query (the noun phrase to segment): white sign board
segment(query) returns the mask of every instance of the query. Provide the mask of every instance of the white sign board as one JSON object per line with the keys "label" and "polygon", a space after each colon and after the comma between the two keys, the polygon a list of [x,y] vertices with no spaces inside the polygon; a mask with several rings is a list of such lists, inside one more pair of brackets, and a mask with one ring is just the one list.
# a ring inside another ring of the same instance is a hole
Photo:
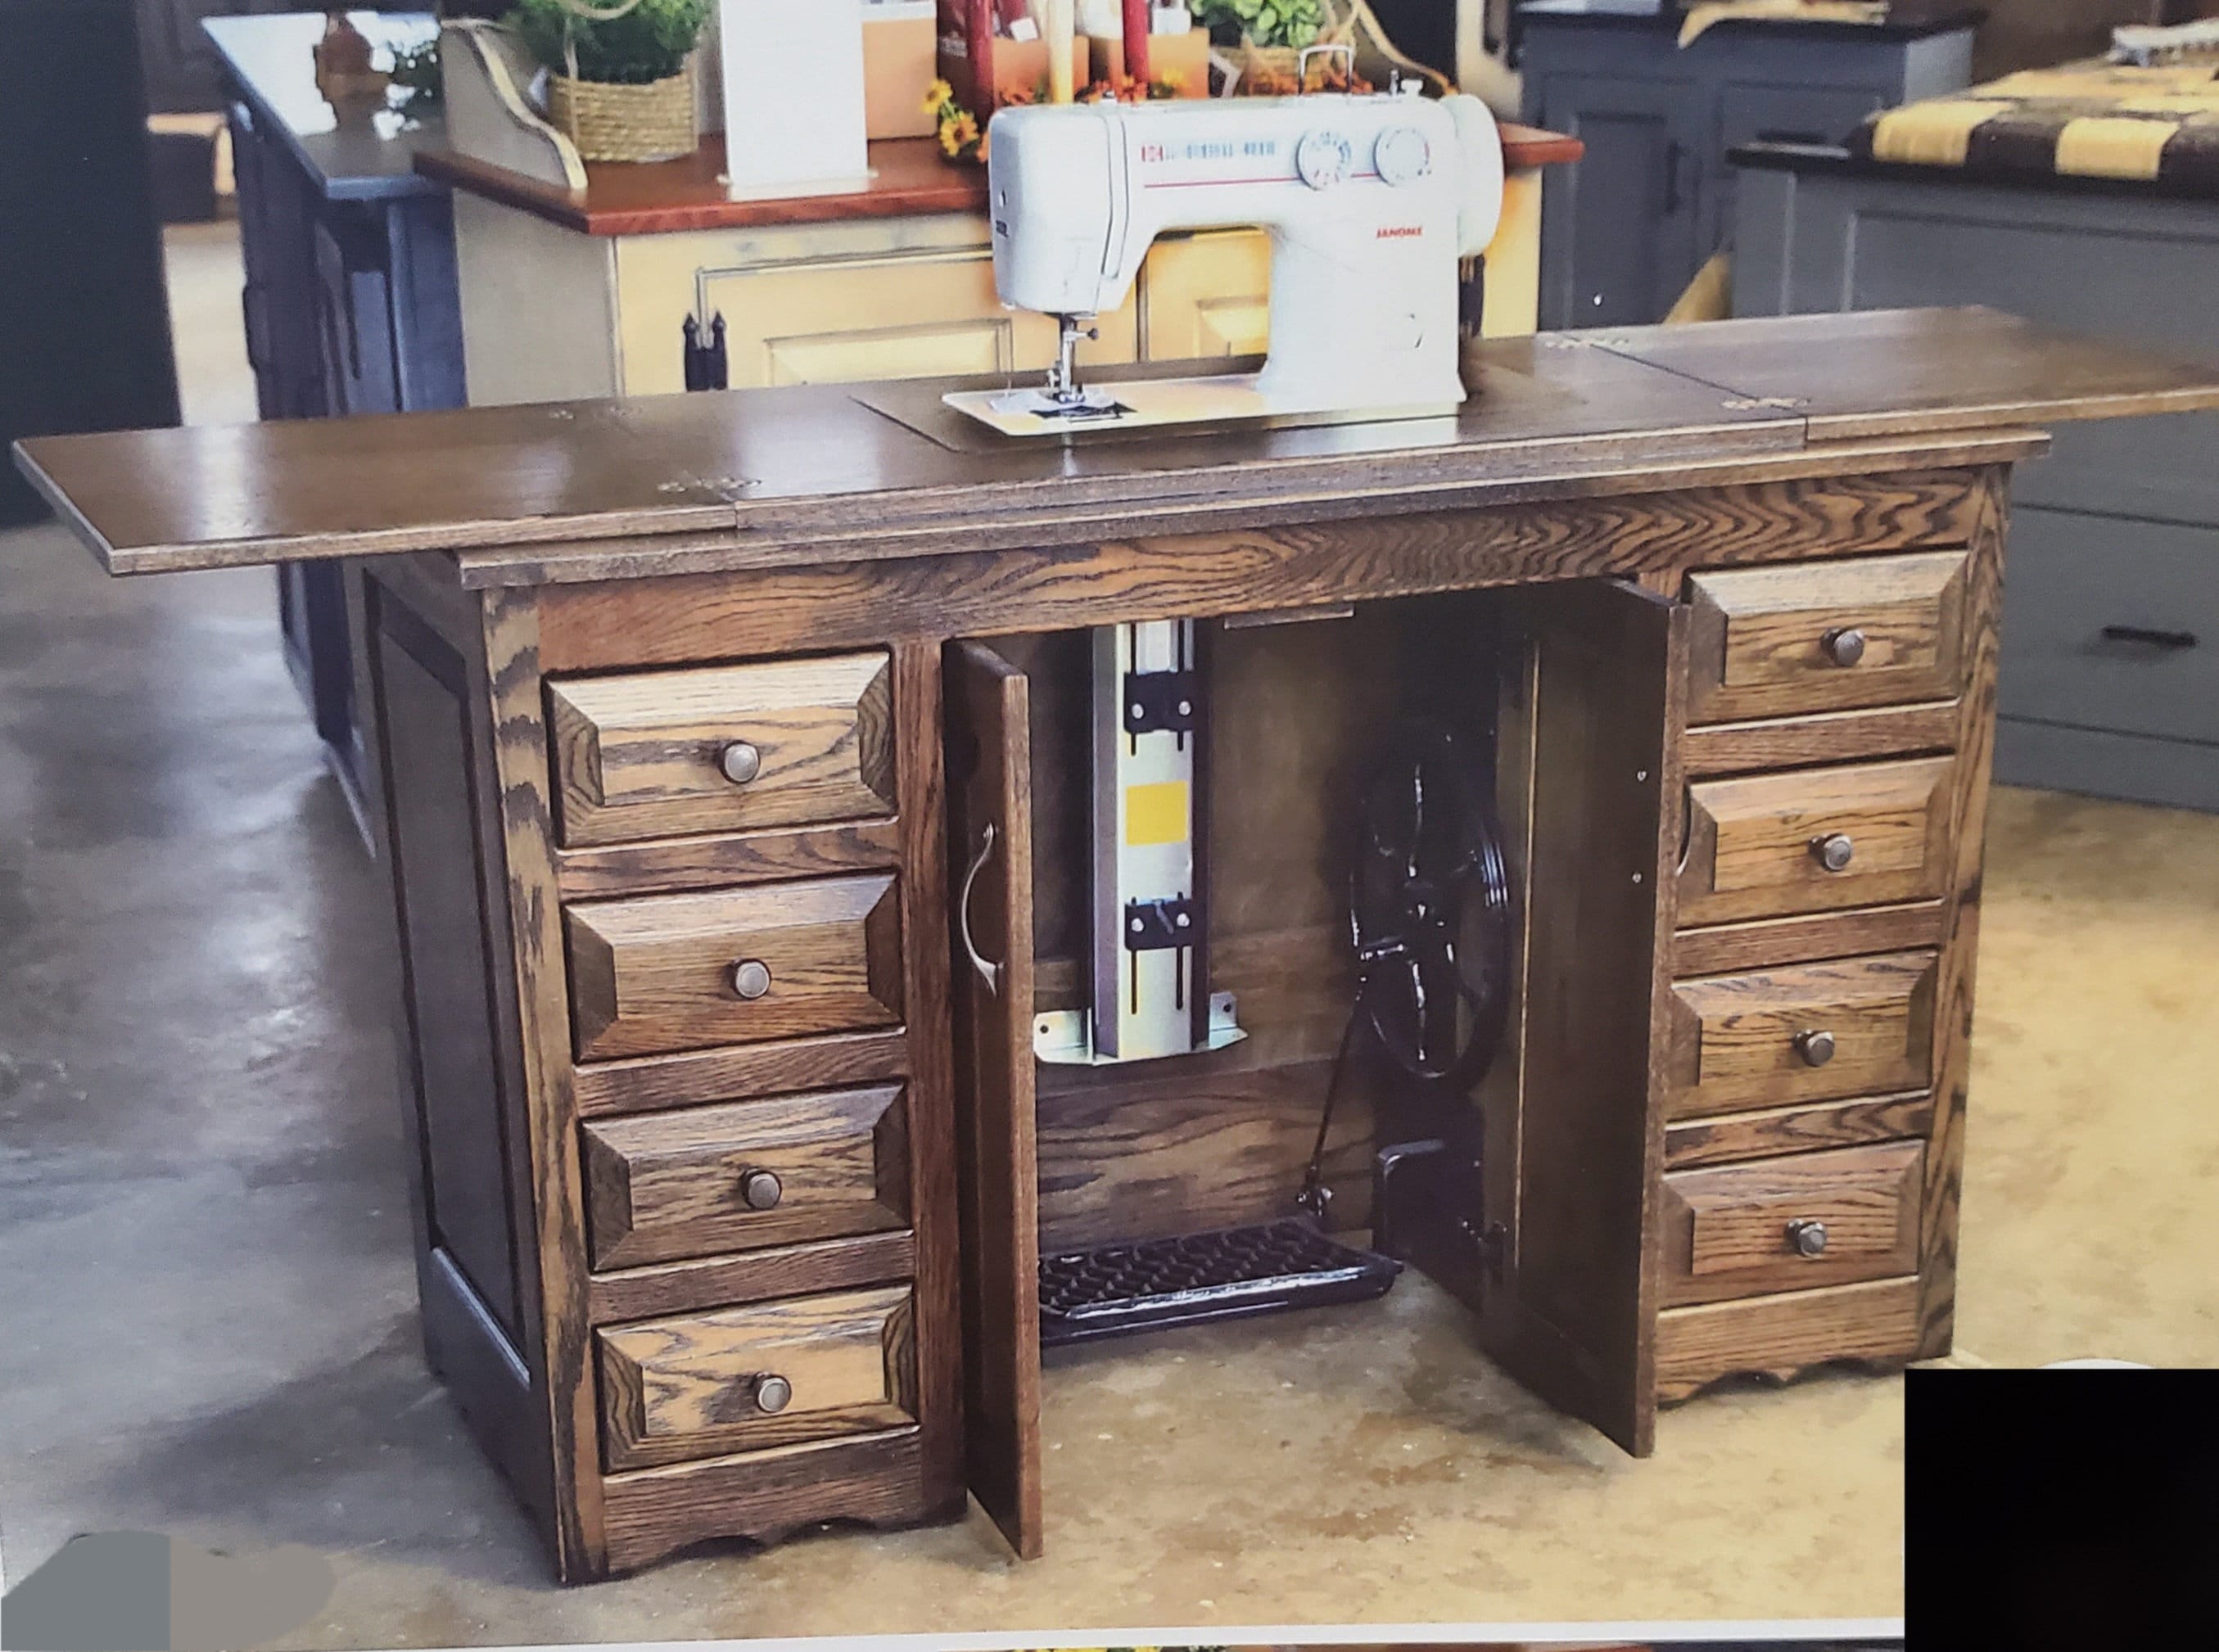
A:
{"label": "white sign board", "polygon": [[861,6],[850,0],[719,0],[720,41],[729,195],[734,199],[848,192],[867,186]]}

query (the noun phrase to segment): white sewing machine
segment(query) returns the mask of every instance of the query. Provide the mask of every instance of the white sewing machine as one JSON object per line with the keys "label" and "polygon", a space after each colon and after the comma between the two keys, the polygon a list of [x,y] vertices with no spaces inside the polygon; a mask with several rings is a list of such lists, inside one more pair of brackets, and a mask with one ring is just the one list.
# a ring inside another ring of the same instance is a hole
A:
{"label": "white sewing machine", "polygon": [[[1465,398],[1458,365],[1458,260],[1484,249],[1501,214],[1503,166],[1499,135],[1487,107],[1469,96],[1426,100],[1413,89],[1386,93],[1021,107],[1002,109],[992,121],[988,184],[996,283],[1004,303],[1060,318],[1060,355],[1044,387],[950,393],[947,404],[1010,435],[1052,434],[1079,428],[1261,418],[1422,416],[1451,411]],[[1256,226],[1272,237],[1267,363],[1259,374],[1119,381],[1111,390],[1078,383],[1073,353],[1091,318],[1122,303],[1153,240],[1166,231]]]}

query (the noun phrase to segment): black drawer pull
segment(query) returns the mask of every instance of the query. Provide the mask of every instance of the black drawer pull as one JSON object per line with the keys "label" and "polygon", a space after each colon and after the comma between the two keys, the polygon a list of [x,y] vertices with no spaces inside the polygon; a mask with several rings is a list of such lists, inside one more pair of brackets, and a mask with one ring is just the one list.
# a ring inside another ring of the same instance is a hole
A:
{"label": "black drawer pull", "polygon": [[2100,634],[2104,641],[2141,645],[2168,650],[2189,649],[2197,646],[2198,639],[2193,632],[2116,624],[2103,626]]}

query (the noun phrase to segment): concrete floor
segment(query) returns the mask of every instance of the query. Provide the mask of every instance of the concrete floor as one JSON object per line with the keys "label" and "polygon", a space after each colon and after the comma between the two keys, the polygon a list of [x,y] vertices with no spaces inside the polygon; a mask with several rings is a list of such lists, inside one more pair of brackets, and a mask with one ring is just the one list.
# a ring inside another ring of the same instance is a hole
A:
{"label": "concrete floor", "polygon": [[[702,1553],[611,1585],[563,1592],[418,1354],[399,1124],[375,937],[387,914],[281,661],[266,572],[113,582],[53,527],[0,534],[0,1537],[15,1580],[78,1532],[140,1528],[235,1552],[301,1542],[331,1556],[339,1582],[327,1611],[283,1645],[357,1648],[926,1630],[1277,1624],[1889,1617],[1900,1612],[1901,1382],[1846,1374],[1719,1393],[1664,1414],[1654,1459],[1638,1463],[1538,1404],[1477,1357],[1453,1307],[1415,1280],[1377,1305],[1168,1337],[1054,1359],[1046,1383],[1047,1558],[1010,1562],[981,1517],[937,1531],[812,1537],[761,1554]],[[2100,1354],[2158,1363],[2219,1363],[2219,1110],[2210,1104],[2219,1060],[2219,819],[2033,793],[2000,794],[1992,839],[1965,1216],[1960,1350],[1970,1361],[2015,1364]],[[172,239],[182,360],[194,417],[241,409],[235,251],[214,229]]]}

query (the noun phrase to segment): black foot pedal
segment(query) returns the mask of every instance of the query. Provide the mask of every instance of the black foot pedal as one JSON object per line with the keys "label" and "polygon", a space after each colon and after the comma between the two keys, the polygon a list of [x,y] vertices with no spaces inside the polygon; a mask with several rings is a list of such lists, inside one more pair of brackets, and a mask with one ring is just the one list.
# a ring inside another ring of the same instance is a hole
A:
{"label": "black foot pedal", "polygon": [[1041,1342],[1053,1345],[1298,1307],[1370,1300],[1385,1294],[1402,1268],[1398,1261],[1335,1240],[1299,1217],[1264,1224],[1051,1255],[1041,1261]]}

